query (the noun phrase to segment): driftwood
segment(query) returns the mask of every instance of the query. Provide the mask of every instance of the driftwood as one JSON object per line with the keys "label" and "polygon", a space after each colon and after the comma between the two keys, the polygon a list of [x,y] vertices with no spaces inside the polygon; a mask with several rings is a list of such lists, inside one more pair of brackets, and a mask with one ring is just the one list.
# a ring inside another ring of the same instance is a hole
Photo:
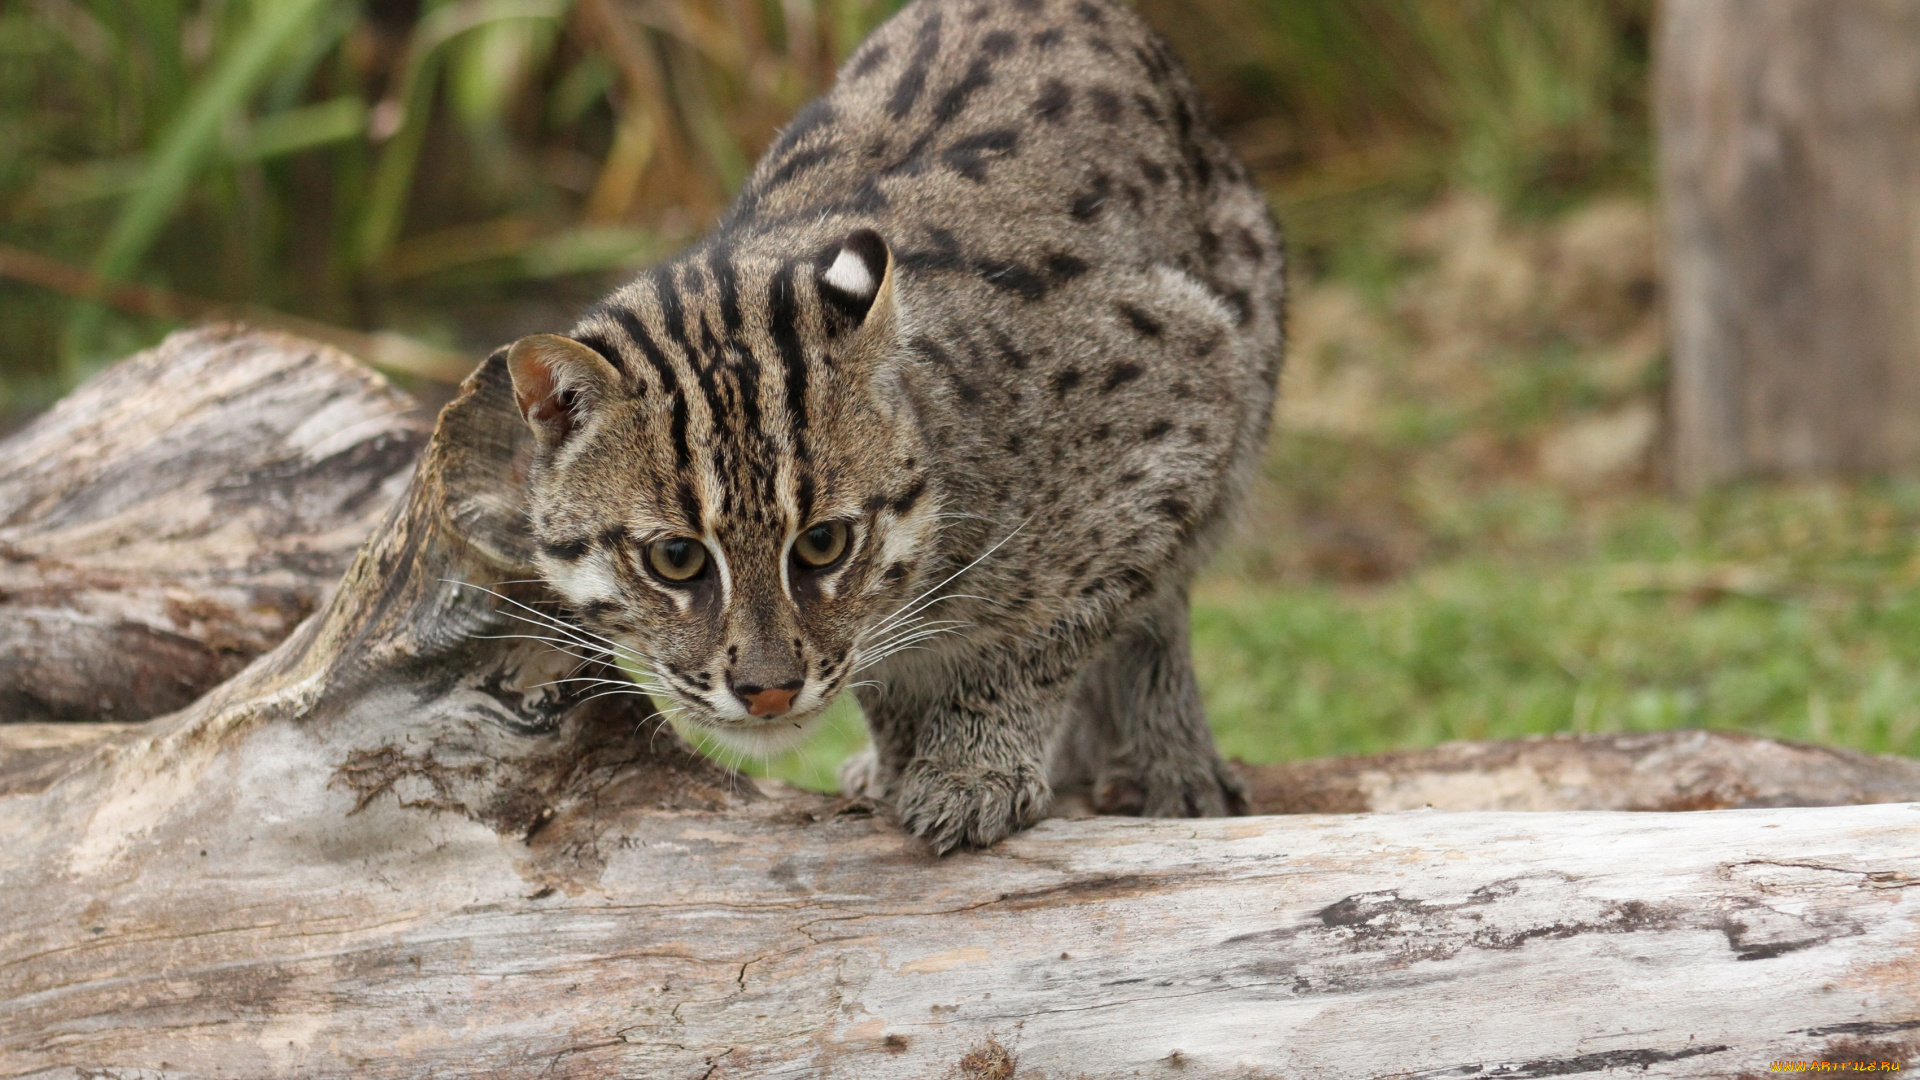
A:
{"label": "driftwood", "polygon": [[[496,360],[446,410],[418,473],[320,613],[239,675],[179,713],[139,725],[15,727],[0,776],[0,1076],[550,1076],[719,1077],[1560,1076],[1630,1067],[1659,1076],[1759,1073],[1774,1059],[1907,1059],[1920,1032],[1918,808],[1910,804],[1680,813],[1411,813],[1209,820],[1055,819],[988,851],[931,858],[865,804],[796,793],[767,795],[688,752],[636,697],[565,695],[546,683],[575,661],[514,634],[520,609],[550,603],[528,575],[516,484],[525,444]],[[1897,795],[1897,765],[1861,758],[1848,781]],[[1505,761],[1555,776],[1543,741]],[[1361,769],[1325,790],[1391,792]]]}
{"label": "driftwood", "polygon": [[427,437],[428,425],[408,397],[337,350],[284,335],[215,328],[176,334],[160,346],[105,372],[0,446],[0,723],[54,720],[141,720],[183,707],[277,644],[322,601],[403,486]]}

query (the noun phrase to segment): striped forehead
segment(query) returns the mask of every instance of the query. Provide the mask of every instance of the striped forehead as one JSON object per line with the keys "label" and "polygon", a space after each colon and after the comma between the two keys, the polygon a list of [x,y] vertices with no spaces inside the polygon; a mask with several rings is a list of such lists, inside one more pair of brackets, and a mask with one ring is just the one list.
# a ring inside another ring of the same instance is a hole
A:
{"label": "striped forehead", "polygon": [[701,517],[686,523],[704,533],[717,520],[777,525],[806,519],[812,492],[807,439],[821,349],[807,344],[823,340],[820,303],[808,262],[738,257],[720,245],[653,269],[585,315],[573,336],[603,355],[621,373],[630,394],[654,408],[642,412],[665,417],[665,437],[678,472],[687,483]]}

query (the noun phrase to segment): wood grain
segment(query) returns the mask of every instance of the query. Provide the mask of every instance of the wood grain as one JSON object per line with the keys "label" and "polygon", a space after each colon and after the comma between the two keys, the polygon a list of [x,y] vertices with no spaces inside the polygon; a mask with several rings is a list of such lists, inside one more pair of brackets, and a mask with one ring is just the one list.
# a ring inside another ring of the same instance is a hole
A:
{"label": "wood grain", "polygon": [[140,720],[183,707],[279,642],[319,605],[405,485],[430,427],[406,395],[335,349],[288,336],[227,326],[186,331],[105,371],[0,446],[0,723],[57,720]]}

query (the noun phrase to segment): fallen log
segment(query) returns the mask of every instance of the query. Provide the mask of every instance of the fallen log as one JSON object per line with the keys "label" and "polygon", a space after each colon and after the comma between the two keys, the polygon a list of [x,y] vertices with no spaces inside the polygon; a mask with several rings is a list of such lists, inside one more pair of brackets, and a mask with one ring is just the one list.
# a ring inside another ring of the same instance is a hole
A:
{"label": "fallen log", "polygon": [[1920,861],[1913,804],[1673,813],[1410,813],[1182,820],[1053,820],[990,850],[933,859],[865,804],[791,792],[773,798],[687,751],[639,697],[569,692],[552,680],[577,662],[516,630],[554,601],[530,576],[517,488],[526,449],[497,357],[445,412],[414,479],[320,613],[234,678],[177,714],[0,760],[0,1076],[573,1076],[718,1077],[1565,1076],[1628,1067],[1659,1076],[1763,1072],[1771,1060],[1907,1059],[1920,1032]]}
{"label": "fallen log", "polygon": [[214,326],[180,333],[92,380],[0,446],[0,722],[144,719],[184,707],[272,647],[317,608],[407,481],[430,426],[407,396],[336,349],[284,335]]}

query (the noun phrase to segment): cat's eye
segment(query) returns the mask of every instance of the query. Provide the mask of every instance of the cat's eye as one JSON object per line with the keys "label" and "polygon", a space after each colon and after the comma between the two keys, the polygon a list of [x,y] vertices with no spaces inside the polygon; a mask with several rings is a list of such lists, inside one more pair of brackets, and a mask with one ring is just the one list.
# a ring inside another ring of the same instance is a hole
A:
{"label": "cat's eye", "polygon": [[652,543],[647,548],[648,562],[655,573],[665,580],[674,583],[687,583],[699,577],[706,568],[707,552],[699,541],[685,537],[674,537]]}
{"label": "cat's eye", "polygon": [[795,540],[793,548],[795,556],[803,566],[816,569],[822,569],[832,565],[841,558],[848,546],[850,529],[845,522],[834,521],[817,524],[800,533]]}

